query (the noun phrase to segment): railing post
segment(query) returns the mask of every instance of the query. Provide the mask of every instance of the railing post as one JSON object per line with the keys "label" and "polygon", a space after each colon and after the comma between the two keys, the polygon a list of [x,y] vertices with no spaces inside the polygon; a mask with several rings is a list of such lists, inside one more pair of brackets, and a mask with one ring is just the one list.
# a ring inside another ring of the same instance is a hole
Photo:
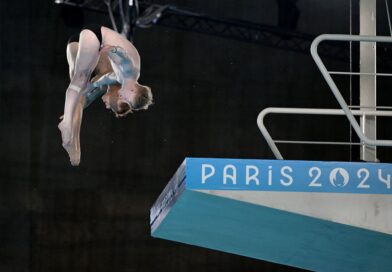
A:
{"label": "railing post", "polygon": [[[360,35],[365,35],[376,36],[376,0],[360,0]],[[360,73],[376,73],[376,42],[360,42]],[[360,106],[376,107],[376,76],[372,76],[360,75]],[[369,139],[373,140],[377,139],[376,130],[376,116],[367,116],[365,117],[361,117],[360,123],[363,134]],[[377,147],[364,144],[360,146],[360,159],[364,161],[377,162]],[[360,109],[364,111],[364,108]]]}

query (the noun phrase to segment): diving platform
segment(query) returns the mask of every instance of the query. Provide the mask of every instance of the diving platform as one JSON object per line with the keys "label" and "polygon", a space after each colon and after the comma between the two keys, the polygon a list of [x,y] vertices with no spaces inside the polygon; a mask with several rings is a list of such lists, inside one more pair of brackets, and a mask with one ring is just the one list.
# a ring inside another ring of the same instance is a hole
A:
{"label": "diving platform", "polygon": [[209,158],[186,158],[165,188],[151,209],[151,235],[155,237],[226,252],[315,271],[392,271],[392,191],[391,186],[392,164],[277,160],[218,159]]}

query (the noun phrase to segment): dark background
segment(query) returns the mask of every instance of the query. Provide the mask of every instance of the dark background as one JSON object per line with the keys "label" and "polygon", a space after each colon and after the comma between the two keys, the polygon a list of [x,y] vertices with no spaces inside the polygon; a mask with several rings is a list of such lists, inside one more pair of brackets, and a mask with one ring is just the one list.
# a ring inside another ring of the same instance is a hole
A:
{"label": "dark background", "polygon": [[[209,157],[270,159],[274,157],[256,126],[256,117],[261,110],[269,106],[338,108],[337,104],[309,54],[302,54],[204,35],[184,32],[158,26],[144,30],[138,29],[135,34],[135,45],[139,50],[142,62],[141,83],[152,87],[155,103],[148,111],[138,112],[122,119],[116,119],[99,100],[85,111],[81,132],[82,158],[80,167],[72,167],[62,146],[57,125],[63,110],[64,94],[69,81],[65,53],[66,41],[70,35],[80,30],[80,24],[95,23],[110,26],[109,18],[102,14],[74,11],[73,26],[66,24],[70,13],[49,0],[19,1],[2,1],[0,3],[0,59],[1,63],[0,94],[0,271],[296,271],[292,268],[173,242],[151,238],[149,231],[149,209],[185,157]],[[267,122],[273,136],[281,139],[332,140],[349,141],[350,130],[345,118],[285,116],[281,117],[268,117]],[[182,8],[219,17],[236,18],[271,25],[278,25],[278,4],[275,0],[219,1],[190,1],[156,0],[158,4],[170,3]],[[324,1],[298,0],[297,5],[301,13],[296,30],[314,35],[324,33],[350,33],[350,0]],[[357,160],[357,152],[345,147],[281,145],[282,154],[288,159],[325,160]],[[388,78],[379,83],[379,98],[381,105],[388,105],[391,94]],[[383,1],[379,1],[378,18],[379,34],[389,36]],[[326,60],[329,68],[339,70],[347,70],[349,64]],[[349,96],[348,78],[336,80],[345,96]],[[390,149],[384,148],[379,150],[379,158],[385,162],[391,162]],[[387,138],[388,123],[379,129],[380,138]],[[356,21],[353,25],[354,35],[358,25]]]}

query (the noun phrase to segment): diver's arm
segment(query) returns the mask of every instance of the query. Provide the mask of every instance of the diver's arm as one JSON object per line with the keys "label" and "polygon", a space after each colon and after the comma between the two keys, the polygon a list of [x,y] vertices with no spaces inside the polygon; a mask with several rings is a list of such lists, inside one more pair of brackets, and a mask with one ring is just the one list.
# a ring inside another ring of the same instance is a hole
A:
{"label": "diver's arm", "polygon": [[140,65],[135,64],[135,63],[132,57],[128,54],[126,50],[119,46],[113,46],[107,45],[100,51],[104,50],[108,52],[108,58],[111,60],[112,64],[116,65],[121,71],[122,76],[126,78],[130,78],[131,79],[136,80],[139,78],[140,74]]}
{"label": "diver's arm", "polygon": [[120,83],[117,78],[116,74],[113,72],[104,75],[91,84],[94,87],[100,87],[105,85],[109,85],[113,84]]}
{"label": "diver's arm", "polygon": [[134,80],[138,79],[140,75],[140,67],[136,66],[133,60],[127,53],[124,49],[120,47],[116,47],[116,53],[120,58],[120,66],[121,66],[124,77],[130,78]]}
{"label": "diver's arm", "polygon": [[83,107],[84,109],[86,108],[94,101],[98,98],[105,94],[107,87],[106,89],[103,85],[102,87],[94,87],[94,89],[87,93],[85,96]]}

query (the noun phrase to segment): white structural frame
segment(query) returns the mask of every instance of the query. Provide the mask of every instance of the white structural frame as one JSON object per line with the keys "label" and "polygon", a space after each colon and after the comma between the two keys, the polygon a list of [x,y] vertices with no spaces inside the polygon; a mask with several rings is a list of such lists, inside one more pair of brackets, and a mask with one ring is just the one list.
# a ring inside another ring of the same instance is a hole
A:
{"label": "white structural frame", "polygon": [[[337,142],[315,141],[300,141],[278,140],[273,140],[264,123],[264,119],[266,115],[271,114],[293,114],[300,115],[329,115],[333,116],[340,115],[345,115],[344,111],[340,109],[331,109],[309,108],[287,108],[272,107],[264,109],[260,112],[257,119],[257,123],[261,133],[264,137],[272,151],[276,159],[282,160],[284,159],[282,155],[277,147],[276,143],[286,143],[309,144],[319,144],[342,145],[361,145],[361,143],[343,142]],[[392,117],[392,111],[380,111],[366,110],[368,111],[360,110],[350,110],[350,114],[363,117],[370,116],[377,116]],[[392,146],[392,142],[391,144],[386,146]]]}
{"label": "white structural frame", "polygon": [[[351,110],[344,99],[330,74],[356,75],[373,76],[391,76],[391,74],[384,73],[352,72],[346,72],[328,71],[317,52],[318,45],[324,41],[349,41],[374,43],[379,42],[388,43],[392,43],[392,36],[373,36],[353,35],[331,34],[322,34],[313,40],[311,47],[311,54],[315,62],[342,109],[288,108],[267,108],[260,112],[257,119],[257,123],[260,130],[277,159],[284,159],[275,143],[279,142],[282,143],[324,144],[335,144],[339,145],[344,144],[375,146],[392,146],[392,140],[382,140],[372,139],[366,136],[363,130],[364,124],[360,125],[357,121],[354,116],[361,116],[361,122],[370,117],[383,116],[392,117],[392,111],[377,111],[377,106],[370,106],[368,110]],[[268,113],[283,114],[340,115],[346,115],[352,127],[360,139],[361,143],[324,142],[308,141],[274,141],[270,135],[264,124],[264,118]],[[357,106],[363,109],[367,106]],[[387,106],[382,108],[388,109]]]}

